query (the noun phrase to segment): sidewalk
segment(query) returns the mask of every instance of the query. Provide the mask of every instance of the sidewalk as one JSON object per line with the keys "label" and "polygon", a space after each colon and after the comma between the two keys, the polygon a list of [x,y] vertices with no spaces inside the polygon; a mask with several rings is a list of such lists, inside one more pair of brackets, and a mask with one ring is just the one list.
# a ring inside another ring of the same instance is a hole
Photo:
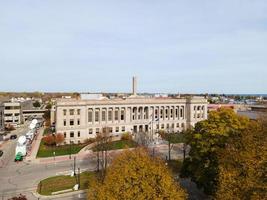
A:
{"label": "sidewalk", "polygon": [[43,127],[39,129],[38,132],[38,133],[36,137],[33,141],[31,145],[31,150],[28,154],[26,158],[26,161],[31,161],[35,159],[37,155],[39,148],[43,135],[44,128]]}

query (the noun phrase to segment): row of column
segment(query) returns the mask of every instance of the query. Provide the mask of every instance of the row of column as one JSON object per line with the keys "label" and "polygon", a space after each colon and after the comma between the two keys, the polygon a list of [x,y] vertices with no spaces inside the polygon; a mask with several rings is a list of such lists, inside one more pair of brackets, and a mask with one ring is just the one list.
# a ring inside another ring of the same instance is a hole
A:
{"label": "row of column", "polygon": [[[88,111],[88,122],[91,123],[112,122],[122,122],[148,121],[165,120],[172,120],[185,119],[186,115],[185,108],[185,106],[135,106],[131,107],[115,107],[109,108],[111,107],[103,108],[89,108]],[[106,116],[103,118],[103,114]],[[103,121],[102,118],[104,119]]]}

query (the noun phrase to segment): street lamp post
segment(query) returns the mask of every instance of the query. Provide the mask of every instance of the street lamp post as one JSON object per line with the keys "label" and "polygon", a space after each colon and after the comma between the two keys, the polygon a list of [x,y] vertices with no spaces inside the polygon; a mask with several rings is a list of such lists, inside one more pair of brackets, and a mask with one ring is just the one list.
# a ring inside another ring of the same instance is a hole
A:
{"label": "street lamp post", "polygon": [[80,189],[80,168],[78,168],[78,189]]}
{"label": "street lamp post", "polygon": [[71,159],[71,147],[72,141],[70,139],[70,143],[69,148],[70,146],[69,153],[69,159]]}
{"label": "street lamp post", "polygon": [[74,177],[76,174],[76,156],[74,156]]}

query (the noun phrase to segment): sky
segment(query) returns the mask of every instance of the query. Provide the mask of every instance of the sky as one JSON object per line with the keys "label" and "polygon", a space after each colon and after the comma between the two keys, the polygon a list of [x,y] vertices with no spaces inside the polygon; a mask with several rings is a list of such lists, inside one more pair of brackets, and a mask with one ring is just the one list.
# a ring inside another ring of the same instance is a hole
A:
{"label": "sky", "polygon": [[17,0],[12,1],[0,0],[0,91],[36,91],[53,92],[66,91],[89,92],[131,92],[131,76],[138,76],[138,92],[173,93],[230,93],[251,94],[267,93],[267,0],[261,0],[164,0],[99,0],[95,1],[87,0]]}

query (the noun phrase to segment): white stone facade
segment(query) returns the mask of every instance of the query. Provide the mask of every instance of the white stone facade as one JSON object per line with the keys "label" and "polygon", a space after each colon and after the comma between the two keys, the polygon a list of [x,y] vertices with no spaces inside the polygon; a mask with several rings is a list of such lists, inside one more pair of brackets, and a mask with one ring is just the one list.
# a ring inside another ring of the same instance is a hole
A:
{"label": "white stone facade", "polygon": [[0,101],[0,131],[3,131],[5,127],[4,122],[4,107],[1,103]]}
{"label": "white stone facade", "polygon": [[86,139],[95,137],[97,133],[103,129],[101,128],[109,127],[113,135],[119,135],[125,132],[135,133],[142,132],[155,132],[160,129],[175,131],[181,131],[191,126],[194,126],[196,122],[207,119],[207,99],[199,97],[193,98],[140,98],[136,98],[103,100],[88,100],[66,99],[57,99],[54,113],[50,113],[55,117],[56,132],[64,134],[66,143],[73,142],[77,143],[82,142]]}

